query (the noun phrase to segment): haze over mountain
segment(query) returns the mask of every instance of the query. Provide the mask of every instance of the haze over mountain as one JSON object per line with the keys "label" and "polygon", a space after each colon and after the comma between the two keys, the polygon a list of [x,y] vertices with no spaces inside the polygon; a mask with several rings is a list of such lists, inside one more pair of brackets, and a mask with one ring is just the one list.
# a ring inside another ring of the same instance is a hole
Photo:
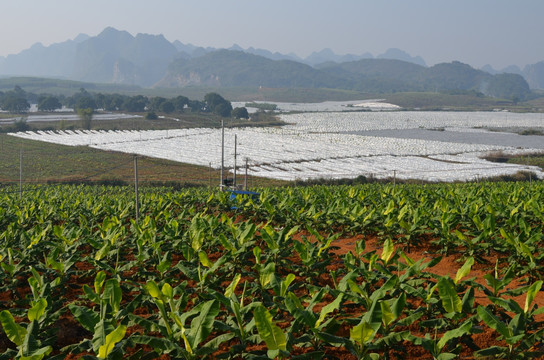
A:
{"label": "haze over mountain", "polygon": [[[508,76],[486,65],[481,71],[457,62],[437,64],[429,68],[421,57],[411,55],[399,49],[390,49],[375,57],[369,53],[338,55],[328,48],[315,52],[303,59],[293,54],[283,54],[253,47],[244,49],[236,44],[227,49],[206,48],[178,41],[170,42],[161,35],[138,34],[134,36],[127,32],[108,27],[95,37],[80,35],[74,39],[45,47],[38,43],[18,54],[0,57],[0,76],[27,76],[54,77],[91,82],[131,84],[147,87],[180,87],[192,85],[202,85],[224,87],[248,86],[285,87],[321,87],[358,90],[372,92],[458,90],[473,90],[497,97],[524,97],[529,91],[529,85],[533,88],[544,88],[544,62],[526,66],[522,71],[518,68],[508,68]],[[506,91],[506,85],[515,90]]]}

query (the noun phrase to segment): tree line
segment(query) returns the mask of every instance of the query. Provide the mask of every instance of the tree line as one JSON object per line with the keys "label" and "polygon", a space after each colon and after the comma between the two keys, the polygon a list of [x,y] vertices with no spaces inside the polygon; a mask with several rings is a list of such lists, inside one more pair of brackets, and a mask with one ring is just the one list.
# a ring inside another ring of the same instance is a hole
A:
{"label": "tree line", "polygon": [[153,118],[154,114],[159,113],[169,114],[174,113],[193,112],[214,113],[223,117],[250,118],[245,107],[233,109],[231,102],[214,92],[206,94],[203,100],[192,100],[182,95],[172,98],[166,98],[158,96],[148,97],[141,95],[128,95],[116,94],[92,93],[82,88],[72,96],[43,94],[39,95],[24,91],[20,86],[15,86],[13,90],[5,92],[0,92],[0,108],[7,112],[19,114],[28,112],[31,103],[36,104],[39,111],[50,112],[65,108],[76,112],[87,111],[118,111],[134,113],[147,113],[148,117]]}

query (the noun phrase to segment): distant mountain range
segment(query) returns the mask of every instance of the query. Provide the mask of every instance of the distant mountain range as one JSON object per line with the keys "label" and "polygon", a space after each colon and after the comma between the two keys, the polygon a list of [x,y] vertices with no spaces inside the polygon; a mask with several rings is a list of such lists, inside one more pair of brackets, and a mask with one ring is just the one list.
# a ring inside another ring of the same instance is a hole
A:
{"label": "distant mountain range", "polygon": [[517,74],[523,76],[528,83],[531,89],[544,89],[544,61],[541,61],[535,64],[526,65],[523,70],[515,65],[511,65],[501,70],[496,70],[489,65],[486,65],[481,69],[487,72],[494,75],[496,74],[507,73]]}
{"label": "distant mountain range", "polygon": [[108,27],[95,37],[80,35],[74,39],[44,47],[40,42],[18,54],[0,57],[0,76],[22,76],[51,77],[90,82],[138,85],[144,87],[181,87],[193,85],[225,87],[253,86],[351,89],[370,92],[474,90],[496,97],[524,97],[530,92],[529,88],[544,89],[544,61],[521,69],[512,67],[499,71],[487,66],[479,70],[458,62],[439,64],[429,67],[420,56],[413,57],[400,49],[390,49],[375,58],[371,53],[339,55],[327,48],[302,59],[293,54],[273,53],[267,50],[251,48],[244,49],[237,45],[227,49],[205,48],[179,42],[170,42],[161,35],[140,34],[133,36],[127,32]]}

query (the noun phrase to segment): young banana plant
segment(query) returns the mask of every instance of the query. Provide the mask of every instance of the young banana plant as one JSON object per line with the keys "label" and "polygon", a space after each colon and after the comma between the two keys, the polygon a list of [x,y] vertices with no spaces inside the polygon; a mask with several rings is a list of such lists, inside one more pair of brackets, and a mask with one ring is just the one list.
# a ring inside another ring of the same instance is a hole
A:
{"label": "young banana plant", "polygon": [[18,351],[9,351],[3,354],[4,356],[9,355],[12,359],[29,360],[39,360],[43,359],[50,354],[53,349],[51,346],[42,346],[39,336],[39,330],[40,324],[46,316],[47,302],[44,297],[34,302],[32,306],[28,311],[27,316],[29,323],[26,327],[16,323],[11,313],[7,310],[0,311],[0,323],[6,335],[17,347]]}
{"label": "young banana plant", "polygon": [[494,304],[499,306],[509,313],[516,314],[512,317],[507,315],[499,317],[495,315],[488,309],[480,305],[477,309],[478,316],[480,320],[499,333],[501,338],[505,341],[507,346],[495,346],[475,352],[477,356],[491,356],[495,358],[517,359],[534,358],[544,355],[544,351],[533,346],[543,340],[544,329],[534,321],[534,316],[544,313],[544,307],[538,308],[532,304],[543,285],[543,281],[538,281],[526,288],[526,301],[523,309],[515,300],[496,297],[490,297]]}
{"label": "young banana plant", "polygon": [[265,343],[268,349],[268,357],[272,359],[278,358],[284,358],[288,356],[286,336],[285,335],[281,328],[274,324],[272,316],[268,310],[261,304],[254,309],[253,313],[258,333],[261,338]]}
{"label": "young banana plant", "polygon": [[126,331],[126,325],[120,323],[117,319],[121,311],[122,291],[118,280],[114,278],[106,279],[107,275],[104,271],[100,271],[96,276],[94,282],[94,287],[92,288],[87,285],[83,285],[83,290],[87,299],[98,305],[99,309],[98,313],[93,310],[86,307],[70,303],[69,308],[73,315],[85,329],[93,333],[90,349],[101,358],[106,358],[114,351],[121,351],[119,344],[123,339]]}
{"label": "young banana plant", "polygon": [[[344,294],[340,293],[333,301],[322,307],[318,315],[313,310],[314,306],[321,302],[323,298],[331,289],[326,288],[322,288],[312,296],[306,308],[302,303],[300,299],[293,293],[289,292],[285,298],[284,303],[287,309],[295,319],[288,331],[288,335],[289,343],[304,344],[301,346],[310,346],[317,351],[322,351],[322,346],[326,343],[336,345],[342,344],[343,340],[333,334],[332,328],[336,327],[335,316],[328,316],[335,311],[340,309],[344,299]],[[300,334],[304,334],[298,338],[294,338],[295,334]],[[313,355],[318,356],[317,352]]]}
{"label": "young banana plant", "polygon": [[[220,310],[220,302],[214,299],[199,304],[189,311],[181,315],[180,310],[188,302],[184,295],[177,299],[175,297],[176,292],[167,282],[160,288],[152,279],[145,284],[145,289],[157,306],[162,322],[159,327],[166,339],[162,340],[149,336],[132,336],[132,342],[150,345],[158,353],[169,352],[173,355],[188,359],[197,359],[214,352],[221,343],[230,339],[234,335],[230,334],[220,335],[204,345],[201,344],[212,332],[215,319]],[[132,320],[151,330],[156,328],[155,324],[150,321],[132,316]],[[189,329],[185,328],[186,320],[193,316]]]}

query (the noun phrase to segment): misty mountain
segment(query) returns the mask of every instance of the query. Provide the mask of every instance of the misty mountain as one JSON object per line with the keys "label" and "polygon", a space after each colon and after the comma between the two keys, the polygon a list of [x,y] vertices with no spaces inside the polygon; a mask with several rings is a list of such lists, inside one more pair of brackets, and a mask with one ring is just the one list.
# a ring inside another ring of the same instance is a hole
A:
{"label": "misty mountain", "polygon": [[290,60],[292,61],[303,62],[301,58],[296,55],[292,53],[288,54],[282,54],[278,52],[273,52],[263,49],[256,49],[252,47],[244,49],[239,46],[235,44],[227,50],[235,50],[242,51],[247,53],[264,57],[273,60]]}
{"label": "misty mountain", "polygon": [[507,67],[500,70],[498,70],[494,69],[491,65],[487,64],[482,67],[481,70],[485,71],[493,75],[497,74],[506,73],[511,73],[521,75],[523,76],[524,74],[523,72],[518,66],[514,65],[507,66]]}
{"label": "misty mountain", "polygon": [[161,35],[155,35],[139,34],[135,37],[125,31],[119,31],[110,27],[94,37],[80,35],[74,39],[46,47],[38,43],[18,54],[0,57],[0,75],[24,76],[57,77],[80,81],[131,84],[143,86],[151,86],[163,77],[170,62],[177,56],[182,56],[173,44],[169,42]]}
{"label": "misty mountain", "polygon": [[375,92],[420,91],[440,91],[444,92],[459,91],[472,91],[481,92],[485,95],[510,99],[514,97],[521,99],[526,98],[530,92],[529,86],[521,76],[516,74],[492,75],[481,70],[474,69],[468,65],[456,61],[449,63],[443,63],[428,67],[400,60],[384,59],[366,59],[358,61],[332,65],[320,69],[324,71],[357,80],[356,90]]}
{"label": "misty mountain", "polygon": [[[320,66],[321,64],[336,63],[341,63],[357,61],[363,59],[374,59],[374,57],[371,53],[367,52],[360,55],[349,54],[343,55],[336,55],[331,49],[327,48],[318,52],[314,52],[301,61],[307,64],[314,66]],[[425,62],[420,56],[413,57],[404,51],[396,48],[386,50],[386,52],[377,56],[376,59],[384,59],[399,60],[416,64],[423,66],[427,66]]]}
{"label": "misty mountain", "polygon": [[406,61],[387,59],[364,59],[352,62],[323,64],[316,68],[298,62],[287,60],[274,60],[237,50],[217,50],[197,58],[176,60],[171,63],[165,76],[155,86],[172,88],[190,86],[230,87],[243,86],[251,87],[302,88],[330,88],[355,90],[376,93],[403,91],[473,91],[496,97],[525,99],[530,92],[528,84],[519,74],[504,74],[492,75],[459,62],[438,64],[429,68]]}
{"label": "misty mountain", "polygon": [[91,38],[87,35],[81,34],[74,39],[59,43],[53,44],[47,47],[43,46],[41,43],[37,43],[28,49],[24,50],[18,54],[10,55],[6,57],[0,57],[0,73],[3,75],[22,75],[29,76],[70,78],[74,65],[77,45]]}
{"label": "misty mountain", "polygon": [[151,86],[163,76],[170,63],[178,52],[175,46],[160,35],[139,34],[134,37],[126,31],[119,31],[111,27],[104,30],[100,34],[81,43],[77,47],[73,73],[72,78],[76,80],[111,83],[134,84],[145,86]]}
{"label": "misty mountain", "polygon": [[175,41],[171,43],[161,35],[138,34],[134,36],[127,32],[108,27],[97,36],[80,35],[75,39],[45,47],[38,43],[18,54],[0,58],[0,76],[12,75],[27,76],[56,77],[89,82],[113,83],[151,87],[178,87],[192,85],[223,86],[309,87],[319,87],[376,92],[474,90],[497,96],[512,96],[504,87],[510,84],[519,98],[525,97],[527,82],[516,73],[522,73],[533,88],[544,88],[544,62],[527,66],[523,71],[514,68],[508,69],[517,76],[497,76],[503,74],[489,66],[483,71],[458,62],[446,63],[428,67],[420,56],[414,57],[399,49],[390,49],[375,58],[370,53],[338,55],[328,48],[313,53],[304,60],[293,54],[282,54],[254,48],[244,49],[234,44],[230,50],[200,47]]}
{"label": "misty mountain", "polygon": [[187,59],[177,59],[171,63],[164,78],[155,85],[159,87],[182,87],[194,85],[202,85],[216,87],[260,86],[267,87],[305,87],[309,88],[324,87],[337,87],[345,80],[335,76],[326,74],[308,65],[290,60],[272,60],[265,57],[235,50],[217,50],[197,58]]}
{"label": "misty mountain", "polygon": [[404,51],[396,48],[390,48],[383,54],[377,56],[376,58],[381,59],[391,59],[404,61],[416,64],[423,66],[427,66],[424,60],[419,56],[413,57]]}
{"label": "misty mountain", "polygon": [[334,53],[331,49],[327,48],[318,52],[314,52],[304,59],[303,62],[310,65],[315,66],[326,63],[330,63],[332,62],[336,63],[340,63],[359,60],[362,59],[373,58],[372,54],[367,53],[360,55],[349,54],[343,55],[338,55]]}
{"label": "misty mountain", "polygon": [[531,89],[544,89],[544,60],[535,64],[531,64],[524,67],[522,71],[518,66],[512,65],[500,70],[496,70],[489,65],[486,65],[481,69],[493,75],[510,73],[515,74],[521,75],[526,80],[529,85]]}
{"label": "misty mountain", "polygon": [[523,71],[523,75],[529,84],[531,88],[540,89],[544,89],[544,60],[535,64],[529,65],[526,66]]}

